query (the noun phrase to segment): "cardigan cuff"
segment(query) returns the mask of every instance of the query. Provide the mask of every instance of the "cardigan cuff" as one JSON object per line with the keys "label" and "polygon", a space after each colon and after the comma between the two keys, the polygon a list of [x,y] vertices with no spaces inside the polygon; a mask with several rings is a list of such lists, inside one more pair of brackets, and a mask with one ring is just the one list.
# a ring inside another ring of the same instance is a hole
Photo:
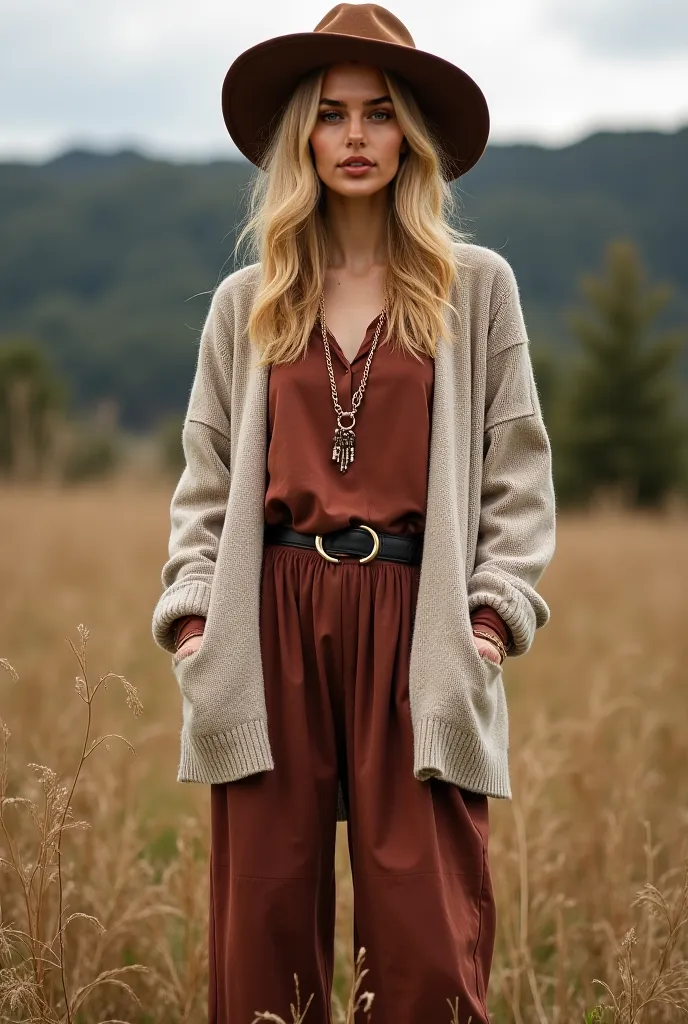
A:
{"label": "cardigan cuff", "polygon": [[473,610],[470,617],[473,629],[482,627],[497,634],[502,641],[505,647],[509,647],[512,641],[510,630],[502,618],[493,608],[488,605],[483,605]]}
{"label": "cardigan cuff", "polygon": [[153,638],[158,645],[170,653],[175,653],[175,622],[180,618],[190,615],[207,617],[212,585],[210,581],[196,579],[188,581],[181,580],[171,586],[162,594],[154,611],[152,623]]}
{"label": "cardigan cuff", "polygon": [[468,605],[470,613],[482,605],[489,605],[499,614],[509,628],[512,638],[512,644],[509,650],[509,656],[524,655],[531,647],[537,627],[547,621],[549,611],[541,598],[538,594],[539,606],[545,608],[547,613],[538,623],[534,607],[519,589],[494,572],[480,571],[469,580]]}

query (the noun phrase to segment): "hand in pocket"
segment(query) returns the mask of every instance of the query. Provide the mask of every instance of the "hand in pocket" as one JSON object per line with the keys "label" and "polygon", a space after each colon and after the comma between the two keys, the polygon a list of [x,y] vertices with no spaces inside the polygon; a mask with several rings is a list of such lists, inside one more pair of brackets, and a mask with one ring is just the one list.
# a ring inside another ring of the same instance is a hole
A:
{"label": "hand in pocket", "polygon": [[502,661],[502,657],[498,647],[490,641],[483,638],[474,636],[474,643],[480,656],[485,656],[490,660],[500,665]]}
{"label": "hand in pocket", "polygon": [[187,638],[178,648],[175,656],[177,662],[181,661],[184,658],[196,652],[202,643],[203,637],[198,635],[194,635]]}

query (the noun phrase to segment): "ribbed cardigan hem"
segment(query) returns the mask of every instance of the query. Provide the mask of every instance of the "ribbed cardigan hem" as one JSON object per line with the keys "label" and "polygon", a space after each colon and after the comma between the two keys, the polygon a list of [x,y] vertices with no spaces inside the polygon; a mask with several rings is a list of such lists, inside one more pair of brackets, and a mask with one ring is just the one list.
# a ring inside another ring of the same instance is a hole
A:
{"label": "ribbed cardigan hem", "polygon": [[508,750],[489,751],[478,735],[461,730],[441,718],[429,716],[421,719],[415,732],[414,749],[414,776],[423,782],[434,777],[461,787],[497,798],[512,799],[508,763]]}
{"label": "ribbed cardigan hem", "polygon": [[256,773],[274,769],[274,764],[269,744],[267,724],[264,720],[256,719],[242,724],[222,733],[210,735],[192,735],[187,729],[183,729],[181,735],[181,756],[177,781],[213,784],[232,782]]}

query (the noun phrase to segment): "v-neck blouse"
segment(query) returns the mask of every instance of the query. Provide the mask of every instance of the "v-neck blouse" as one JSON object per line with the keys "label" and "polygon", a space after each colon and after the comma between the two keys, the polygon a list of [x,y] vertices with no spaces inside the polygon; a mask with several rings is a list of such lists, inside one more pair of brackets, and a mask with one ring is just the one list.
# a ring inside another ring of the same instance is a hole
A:
{"label": "v-neck blouse", "polygon": [[[363,522],[385,533],[412,534],[424,531],[434,379],[434,359],[424,353],[417,358],[389,342],[377,342],[355,424],[355,459],[343,473],[332,457],[337,422],[320,324],[317,319],[310,334],[306,355],[295,363],[272,365],[269,373],[267,479],[264,520],[270,524],[286,524],[301,532],[323,533]],[[355,358],[349,363],[333,334],[328,329],[328,340],[339,402],[343,410],[350,411],[354,393],[360,385],[379,317],[370,323]],[[347,426],[351,421],[348,416],[341,421]]]}

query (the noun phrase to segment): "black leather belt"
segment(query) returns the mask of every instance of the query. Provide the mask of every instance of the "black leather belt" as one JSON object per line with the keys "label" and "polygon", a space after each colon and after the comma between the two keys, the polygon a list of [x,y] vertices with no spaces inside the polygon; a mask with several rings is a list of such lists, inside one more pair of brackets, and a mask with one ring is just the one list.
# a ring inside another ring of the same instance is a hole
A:
{"label": "black leather belt", "polygon": [[264,530],[264,540],[266,544],[285,544],[301,548],[316,549],[325,560],[335,562],[339,561],[336,555],[347,555],[356,556],[361,564],[377,559],[410,564],[420,564],[423,544],[423,534],[409,535],[396,535],[380,532],[364,524],[333,531],[324,535],[298,532],[290,526],[266,524]]}

